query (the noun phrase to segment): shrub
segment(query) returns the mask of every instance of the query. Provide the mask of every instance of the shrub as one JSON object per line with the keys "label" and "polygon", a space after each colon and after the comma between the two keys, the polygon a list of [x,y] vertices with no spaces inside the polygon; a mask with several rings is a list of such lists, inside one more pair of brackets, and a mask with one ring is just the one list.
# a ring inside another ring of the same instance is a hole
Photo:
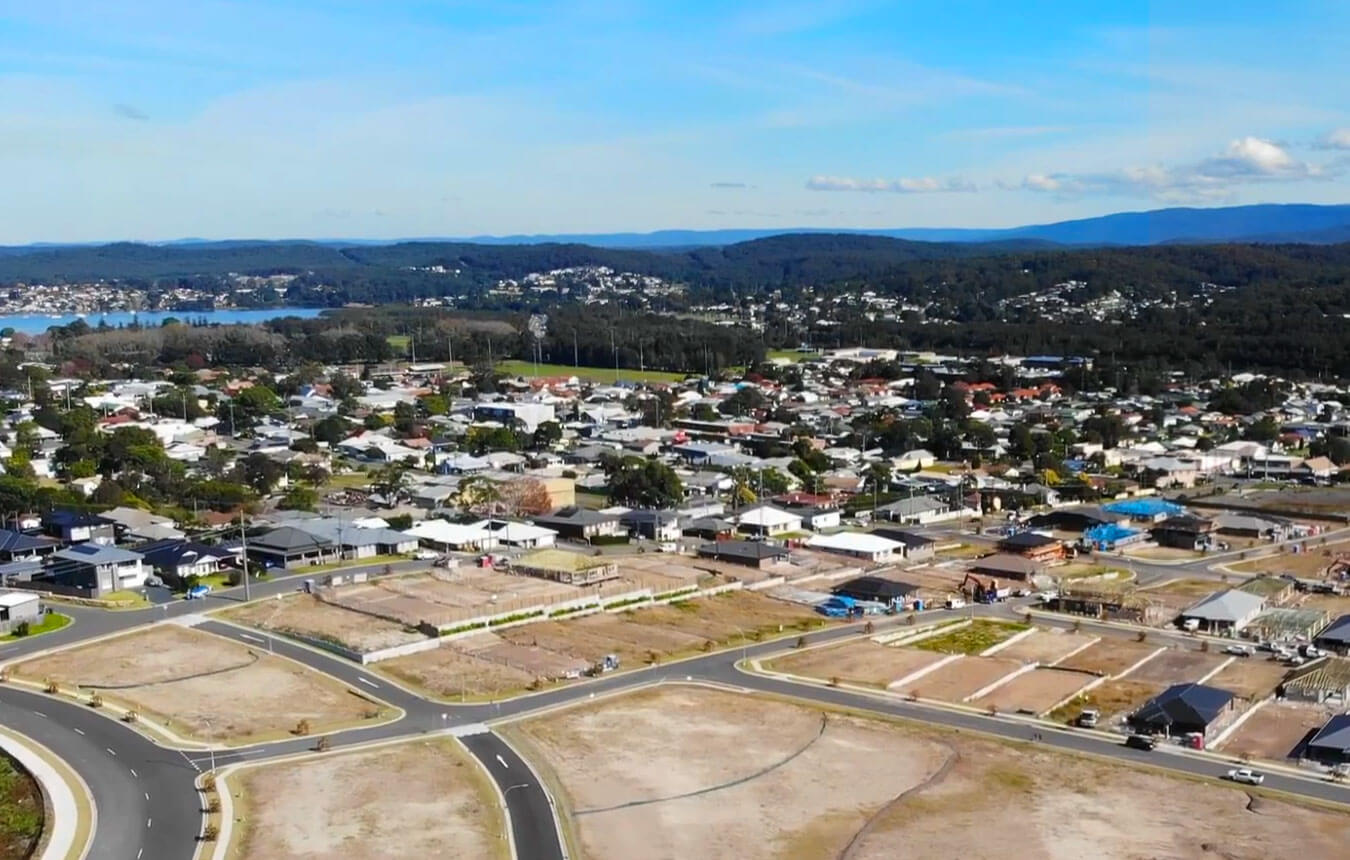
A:
{"label": "shrub", "polygon": [[57,682],[49,678],[45,682],[45,691],[50,694],[55,694],[59,693],[59,686]]}
{"label": "shrub", "polygon": [[124,722],[131,723],[135,723],[139,720],[138,712],[133,709],[125,712],[122,718]]}
{"label": "shrub", "polygon": [[308,735],[311,730],[311,725],[309,719],[303,719],[298,722],[293,731],[294,734],[299,735]]}
{"label": "shrub", "polygon": [[31,634],[31,630],[30,621],[24,620],[15,625],[13,632],[14,637],[25,637]]}
{"label": "shrub", "polygon": [[104,703],[101,693],[95,692],[90,696],[89,705],[94,708],[102,707]]}
{"label": "shrub", "polygon": [[796,641],[795,646],[798,649],[806,647],[807,641],[804,636],[799,636]]}
{"label": "shrub", "polygon": [[327,751],[331,747],[331,742],[329,736],[322,736],[316,741],[315,750],[321,752]]}
{"label": "shrub", "polygon": [[216,778],[214,772],[206,772],[201,779],[201,785],[204,790],[211,791],[215,789],[216,783]]}
{"label": "shrub", "polygon": [[205,841],[215,841],[219,835],[219,827],[214,823],[208,823],[203,830],[201,838]]}
{"label": "shrub", "polygon": [[207,805],[207,811],[210,813],[218,813],[221,808],[221,803],[219,797],[213,794],[208,800]]}

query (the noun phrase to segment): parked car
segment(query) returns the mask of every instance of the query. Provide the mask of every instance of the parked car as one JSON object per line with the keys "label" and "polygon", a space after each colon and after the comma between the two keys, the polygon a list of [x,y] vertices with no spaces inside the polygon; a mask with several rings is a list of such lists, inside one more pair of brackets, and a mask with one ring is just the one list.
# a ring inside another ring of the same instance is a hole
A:
{"label": "parked car", "polygon": [[1240,644],[1231,644],[1224,648],[1224,653],[1236,656],[1245,657],[1249,657],[1254,654],[1254,650],[1251,646]]}
{"label": "parked car", "polygon": [[204,598],[211,593],[211,585],[199,584],[188,589],[185,596],[188,600]]}
{"label": "parked car", "polygon": [[1100,716],[1100,712],[1096,709],[1085,709],[1076,717],[1076,725],[1085,728],[1095,728],[1098,724]]}
{"label": "parked car", "polygon": [[1262,785],[1266,776],[1262,773],[1248,768],[1239,768],[1227,771],[1223,778],[1236,782],[1249,785]]}
{"label": "parked car", "polygon": [[1136,734],[1132,734],[1125,739],[1125,746],[1136,749],[1147,751],[1151,751],[1155,749],[1158,743],[1157,739],[1154,735]]}
{"label": "parked car", "polygon": [[415,552],[414,557],[417,560],[435,560],[439,558],[441,554],[433,550],[427,549],[420,549]]}
{"label": "parked car", "polygon": [[164,583],[161,577],[154,575],[146,576],[145,585],[151,587],[163,587]]}

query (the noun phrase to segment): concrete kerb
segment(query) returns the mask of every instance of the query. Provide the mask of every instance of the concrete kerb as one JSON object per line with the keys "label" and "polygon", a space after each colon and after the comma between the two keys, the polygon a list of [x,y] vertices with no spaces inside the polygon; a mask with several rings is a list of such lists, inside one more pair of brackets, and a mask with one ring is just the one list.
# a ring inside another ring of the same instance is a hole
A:
{"label": "concrete kerb", "polygon": [[1109,676],[1111,680],[1117,680],[1126,678],[1127,676],[1158,656],[1168,650],[1167,646],[1161,646],[1115,675]]}
{"label": "concrete kerb", "polygon": [[1219,747],[1239,728],[1252,716],[1262,708],[1274,700],[1274,695],[1272,694],[1255,703],[1220,732],[1208,745],[1213,748]]}
{"label": "concrete kerb", "polygon": [[974,701],[994,691],[1022,675],[1027,674],[1039,668],[1039,663],[1032,662],[1024,665],[1015,670],[996,679],[963,699],[963,703]]}
{"label": "concrete kerb", "polygon": [[1213,670],[1206,674],[1194,683],[1200,684],[1204,684],[1235,661],[1237,657],[1229,657],[1213,669]]}
{"label": "concrete kerb", "polygon": [[[86,855],[92,846],[97,824],[97,808],[88,786],[76,771],[44,746],[16,732],[0,727],[0,745],[38,782],[44,799],[45,819],[37,860],[78,860]],[[80,835],[82,830],[87,830],[82,841]]]}
{"label": "concrete kerb", "polygon": [[1033,626],[1028,629],[1017,633],[1005,640],[997,643],[982,651],[979,656],[985,657],[992,656],[1002,650],[1028,637],[1037,632],[1037,628]]}
{"label": "concrete kerb", "polygon": [[1075,656],[1101,641],[1101,637],[1089,637],[1088,641],[1052,662],[1047,666],[1052,667],[1056,667],[1061,663]]}
{"label": "concrete kerb", "polygon": [[887,686],[887,690],[898,690],[938,670],[964,658],[966,655],[957,653],[947,655],[927,666],[922,667],[902,677],[891,682]]}

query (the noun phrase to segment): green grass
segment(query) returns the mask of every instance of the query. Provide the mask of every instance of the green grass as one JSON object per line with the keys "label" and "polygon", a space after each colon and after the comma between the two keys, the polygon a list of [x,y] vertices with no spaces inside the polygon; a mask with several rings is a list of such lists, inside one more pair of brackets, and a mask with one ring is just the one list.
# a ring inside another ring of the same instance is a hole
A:
{"label": "green grass", "polygon": [[147,607],[151,605],[144,595],[139,592],[128,590],[114,592],[104,595],[99,599],[107,603],[115,605],[118,609]]}
{"label": "green grass", "polygon": [[8,642],[52,632],[59,630],[69,625],[72,619],[68,616],[52,612],[44,615],[41,621],[35,624],[31,624],[28,636],[22,637],[12,634],[0,637],[0,642]]}
{"label": "green grass", "polygon": [[593,367],[575,367],[571,365],[551,364],[542,364],[536,365],[531,362],[520,360],[497,361],[496,368],[497,372],[512,376],[574,376],[599,382],[628,381],[637,382],[681,382],[690,374],[679,372],[622,368],[616,372],[613,368]]}
{"label": "green grass", "polygon": [[976,620],[967,626],[914,643],[912,647],[943,653],[978,654],[1022,631],[1029,629],[1029,625],[1016,623]]}
{"label": "green grass", "polygon": [[288,568],[285,572],[289,574],[293,573],[300,574],[341,570],[342,569],[407,561],[409,560],[408,556],[402,555],[379,555],[366,558],[314,565],[297,568]]}
{"label": "green grass", "polygon": [[392,349],[401,354],[406,353],[409,347],[410,337],[407,335],[389,335],[386,339]]}
{"label": "green grass", "polygon": [[0,756],[0,856],[28,857],[42,829],[43,821],[43,804],[40,791],[31,777],[17,769],[8,757]]}
{"label": "green grass", "polygon": [[803,353],[799,352],[794,349],[771,349],[766,351],[766,360],[785,359],[794,362],[799,362],[810,358],[817,357],[817,353]]}
{"label": "green grass", "polygon": [[355,489],[364,488],[370,484],[371,478],[367,473],[360,471],[332,476],[324,483],[324,489],[328,490],[341,489]]}

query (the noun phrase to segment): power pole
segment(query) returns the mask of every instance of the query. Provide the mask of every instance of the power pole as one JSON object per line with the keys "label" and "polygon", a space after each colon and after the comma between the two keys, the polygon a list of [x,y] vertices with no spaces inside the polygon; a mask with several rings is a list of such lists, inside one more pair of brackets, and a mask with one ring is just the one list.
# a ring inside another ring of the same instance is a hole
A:
{"label": "power pole", "polygon": [[241,509],[240,516],[241,552],[243,575],[244,596],[246,603],[250,598],[250,585],[249,580],[246,535],[244,521],[244,513]]}

